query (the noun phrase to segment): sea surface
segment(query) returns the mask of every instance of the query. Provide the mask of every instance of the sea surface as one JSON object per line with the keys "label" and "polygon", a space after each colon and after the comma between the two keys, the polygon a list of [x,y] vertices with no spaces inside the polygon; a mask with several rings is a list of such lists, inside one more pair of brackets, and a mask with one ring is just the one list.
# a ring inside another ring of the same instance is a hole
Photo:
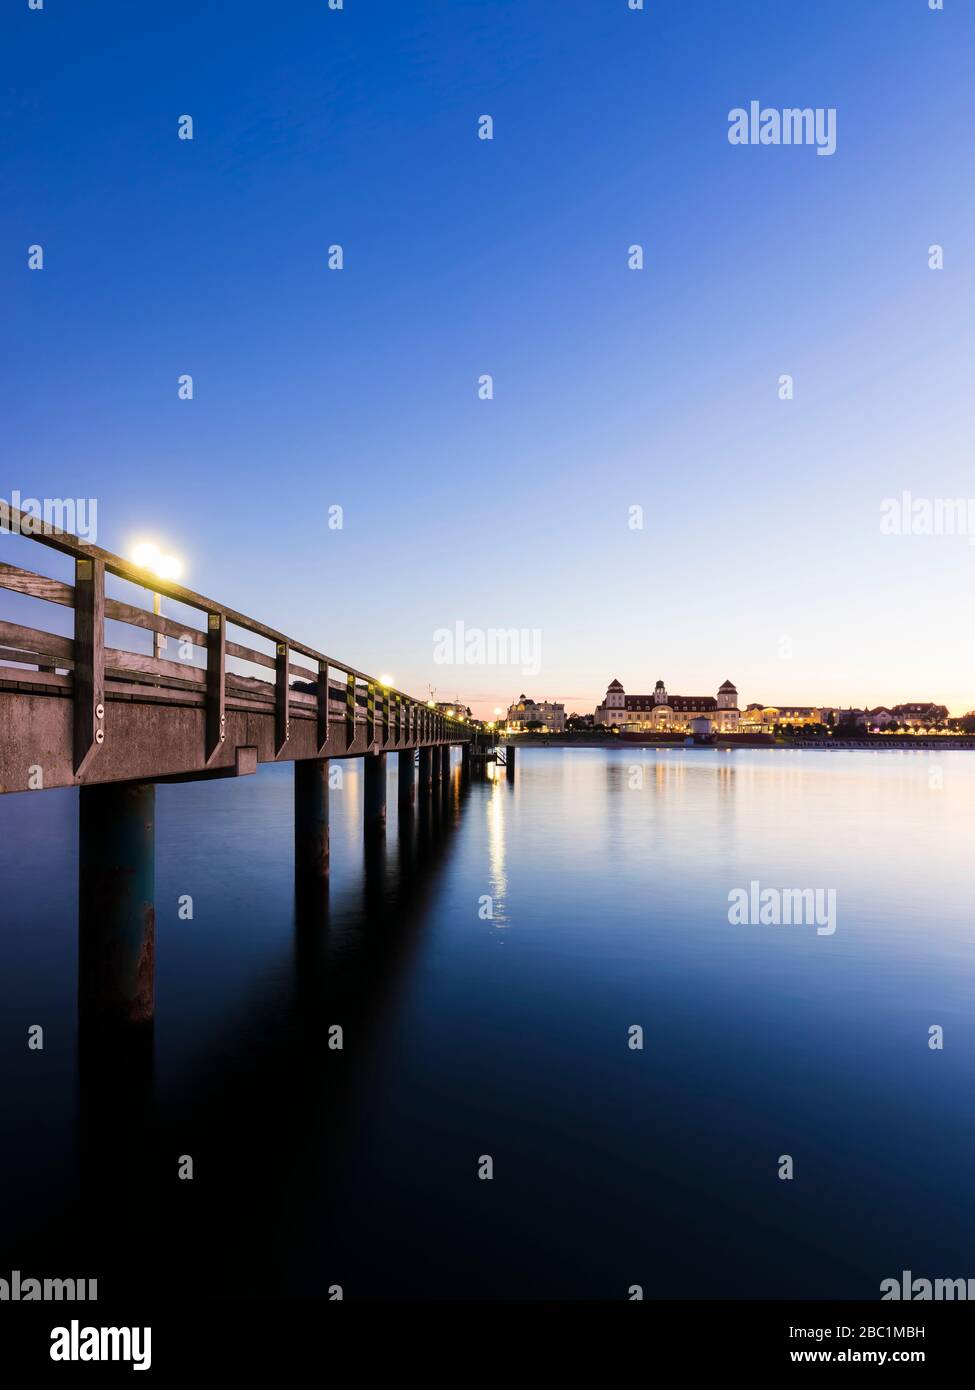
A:
{"label": "sea surface", "polygon": [[[343,762],[344,786],[331,792],[332,877],[326,901],[294,894],[292,768],[263,767],[255,778],[159,787],[157,798],[157,1017],[150,1047],[79,1053],[76,1016],[78,792],[56,791],[0,797],[0,1273],[99,1278],[99,1297],[156,1291],[187,1297],[327,1295],[338,1284],[347,1298],[626,1299],[634,1284],[655,1298],[878,1298],[885,1277],[975,1277],[975,851],[975,755],[959,752],[520,748],[515,775],[462,785],[456,753],[449,790],[401,821],[396,809],[396,755],[389,756],[389,819],[385,836],[362,835],[362,763]],[[751,886],[832,890],[835,926],[729,921],[729,894]],[[44,1027],[43,1051],[27,1048],[28,1028]]]}

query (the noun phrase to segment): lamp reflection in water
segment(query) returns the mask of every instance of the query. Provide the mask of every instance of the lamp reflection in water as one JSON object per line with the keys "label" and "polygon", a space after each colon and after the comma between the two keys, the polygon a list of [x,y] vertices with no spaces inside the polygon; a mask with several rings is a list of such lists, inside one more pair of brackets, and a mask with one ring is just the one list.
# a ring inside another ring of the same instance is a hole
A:
{"label": "lamp reflection in water", "polygon": [[493,925],[503,928],[509,925],[504,904],[507,888],[505,823],[507,792],[503,777],[497,776],[497,766],[492,763],[489,767],[490,791],[486,804],[487,829],[488,835],[489,878],[493,908]]}

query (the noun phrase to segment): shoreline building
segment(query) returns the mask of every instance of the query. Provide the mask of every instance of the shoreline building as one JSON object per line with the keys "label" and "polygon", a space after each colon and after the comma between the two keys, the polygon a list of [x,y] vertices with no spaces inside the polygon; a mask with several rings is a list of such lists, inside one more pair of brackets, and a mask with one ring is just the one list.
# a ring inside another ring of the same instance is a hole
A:
{"label": "shoreline building", "polygon": [[455,717],[459,718],[463,717],[469,719],[473,718],[471,708],[457,698],[455,701],[435,701],[435,707],[439,713],[444,714],[451,718]]}
{"label": "shoreline building", "polygon": [[[741,728],[769,731],[779,724],[790,724],[794,726],[826,725],[830,707],[813,707],[790,705],[763,705],[759,703],[750,703],[741,715]],[[833,710],[834,716],[838,712]]]}
{"label": "shoreline building", "polygon": [[890,712],[894,720],[901,726],[910,729],[936,729],[945,724],[948,718],[948,707],[932,702],[922,701],[920,702],[910,702],[893,706]]}
{"label": "shoreline building", "polygon": [[[615,678],[609,685],[603,702],[595,709],[594,723],[642,732],[688,732],[692,720],[706,719],[709,723],[709,731],[732,732],[740,729],[737,688],[728,679],[720,686],[716,696],[669,695],[662,679],[658,680],[652,695],[626,695],[621,683]],[[700,733],[704,726],[697,726]]]}
{"label": "shoreline building", "polygon": [[512,733],[528,732],[561,733],[565,731],[566,718],[564,705],[547,701],[539,702],[522,694],[517,702],[511,704],[508,709],[506,718],[507,730]]}

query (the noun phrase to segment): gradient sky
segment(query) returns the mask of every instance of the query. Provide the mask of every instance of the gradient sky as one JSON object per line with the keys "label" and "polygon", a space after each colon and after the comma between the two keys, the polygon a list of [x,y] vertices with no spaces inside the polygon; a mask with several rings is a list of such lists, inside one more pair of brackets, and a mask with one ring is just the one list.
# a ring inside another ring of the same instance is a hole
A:
{"label": "gradient sky", "polygon": [[[957,0],[933,14],[924,0],[649,1],[641,14],[621,0],[349,0],[335,13],[321,0],[175,4],[47,0],[43,12],[5,5],[2,44],[12,66],[2,94],[3,453],[0,494],[98,498],[99,544],[120,552],[147,534],[186,557],[186,584],[413,692],[465,698],[482,714],[525,691],[590,711],[615,675],[635,694],[663,677],[672,693],[711,693],[729,676],[745,702],[882,703],[933,698],[959,713],[975,705],[971,602],[975,547],[967,537],[881,536],[884,497],[973,497],[973,6]],[[837,152],[728,144],[728,111],[755,99],[768,106],[837,107]],[[433,631],[461,620],[469,627],[540,629],[543,670],[435,666]],[[645,245],[645,271],[627,270],[627,247]],[[29,244],[44,244],[45,270],[27,271]],[[193,373],[194,401],[177,400],[177,376]],[[344,245],[345,270],[326,269],[330,243]],[[945,246],[945,270],[928,270],[929,244]],[[477,399],[478,376],[494,375],[495,400]],[[794,375],[795,400],[778,400],[779,374]],[[480,114],[494,116],[494,141],[476,138]],[[176,138],[181,114],[194,117],[193,142]],[[329,505],[344,507],[344,530],[327,529]],[[644,506],[644,530],[628,529],[630,505]]]}

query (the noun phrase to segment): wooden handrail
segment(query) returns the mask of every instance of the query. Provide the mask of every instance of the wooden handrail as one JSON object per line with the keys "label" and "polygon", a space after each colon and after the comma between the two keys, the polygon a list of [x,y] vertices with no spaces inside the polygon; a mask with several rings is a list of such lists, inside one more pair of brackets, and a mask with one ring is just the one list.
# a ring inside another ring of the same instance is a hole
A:
{"label": "wooden handrail", "polygon": [[[317,710],[319,750],[326,746],[331,725],[344,719],[350,749],[365,724],[369,744],[384,747],[395,742],[467,736],[471,729],[411,696],[231,608],[155,575],[134,563],[4,504],[11,530],[75,559],[76,585],[39,575],[8,562],[0,562],[0,588],[75,609],[75,640],[0,620],[0,661],[37,662],[40,672],[0,667],[0,677],[33,686],[50,685],[73,690],[75,708],[75,767],[77,773],[103,740],[106,688],[123,693],[135,681],[147,698],[204,699],[206,710],[206,760],[209,764],[225,738],[227,700],[259,703],[275,713],[275,751],[280,755],[290,740],[290,714]],[[120,622],[198,648],[205,664],[185,663],[105,647],[105,620]],[[113,575],[188,606],[203,615],[206,627],[190,627],[105,594],[105,575]],[[262,681],[227,670],[227,658],[253,663],[274,673],[273,680]],[[228,624],[273,644],[274,655],[227,639]],[[293,654],[313,662],[314,670],[291,661]],[[53,674],[57,665],[73,669],[73,677]],[[292,681],[306,682],[306,692],[293,688]]]}

